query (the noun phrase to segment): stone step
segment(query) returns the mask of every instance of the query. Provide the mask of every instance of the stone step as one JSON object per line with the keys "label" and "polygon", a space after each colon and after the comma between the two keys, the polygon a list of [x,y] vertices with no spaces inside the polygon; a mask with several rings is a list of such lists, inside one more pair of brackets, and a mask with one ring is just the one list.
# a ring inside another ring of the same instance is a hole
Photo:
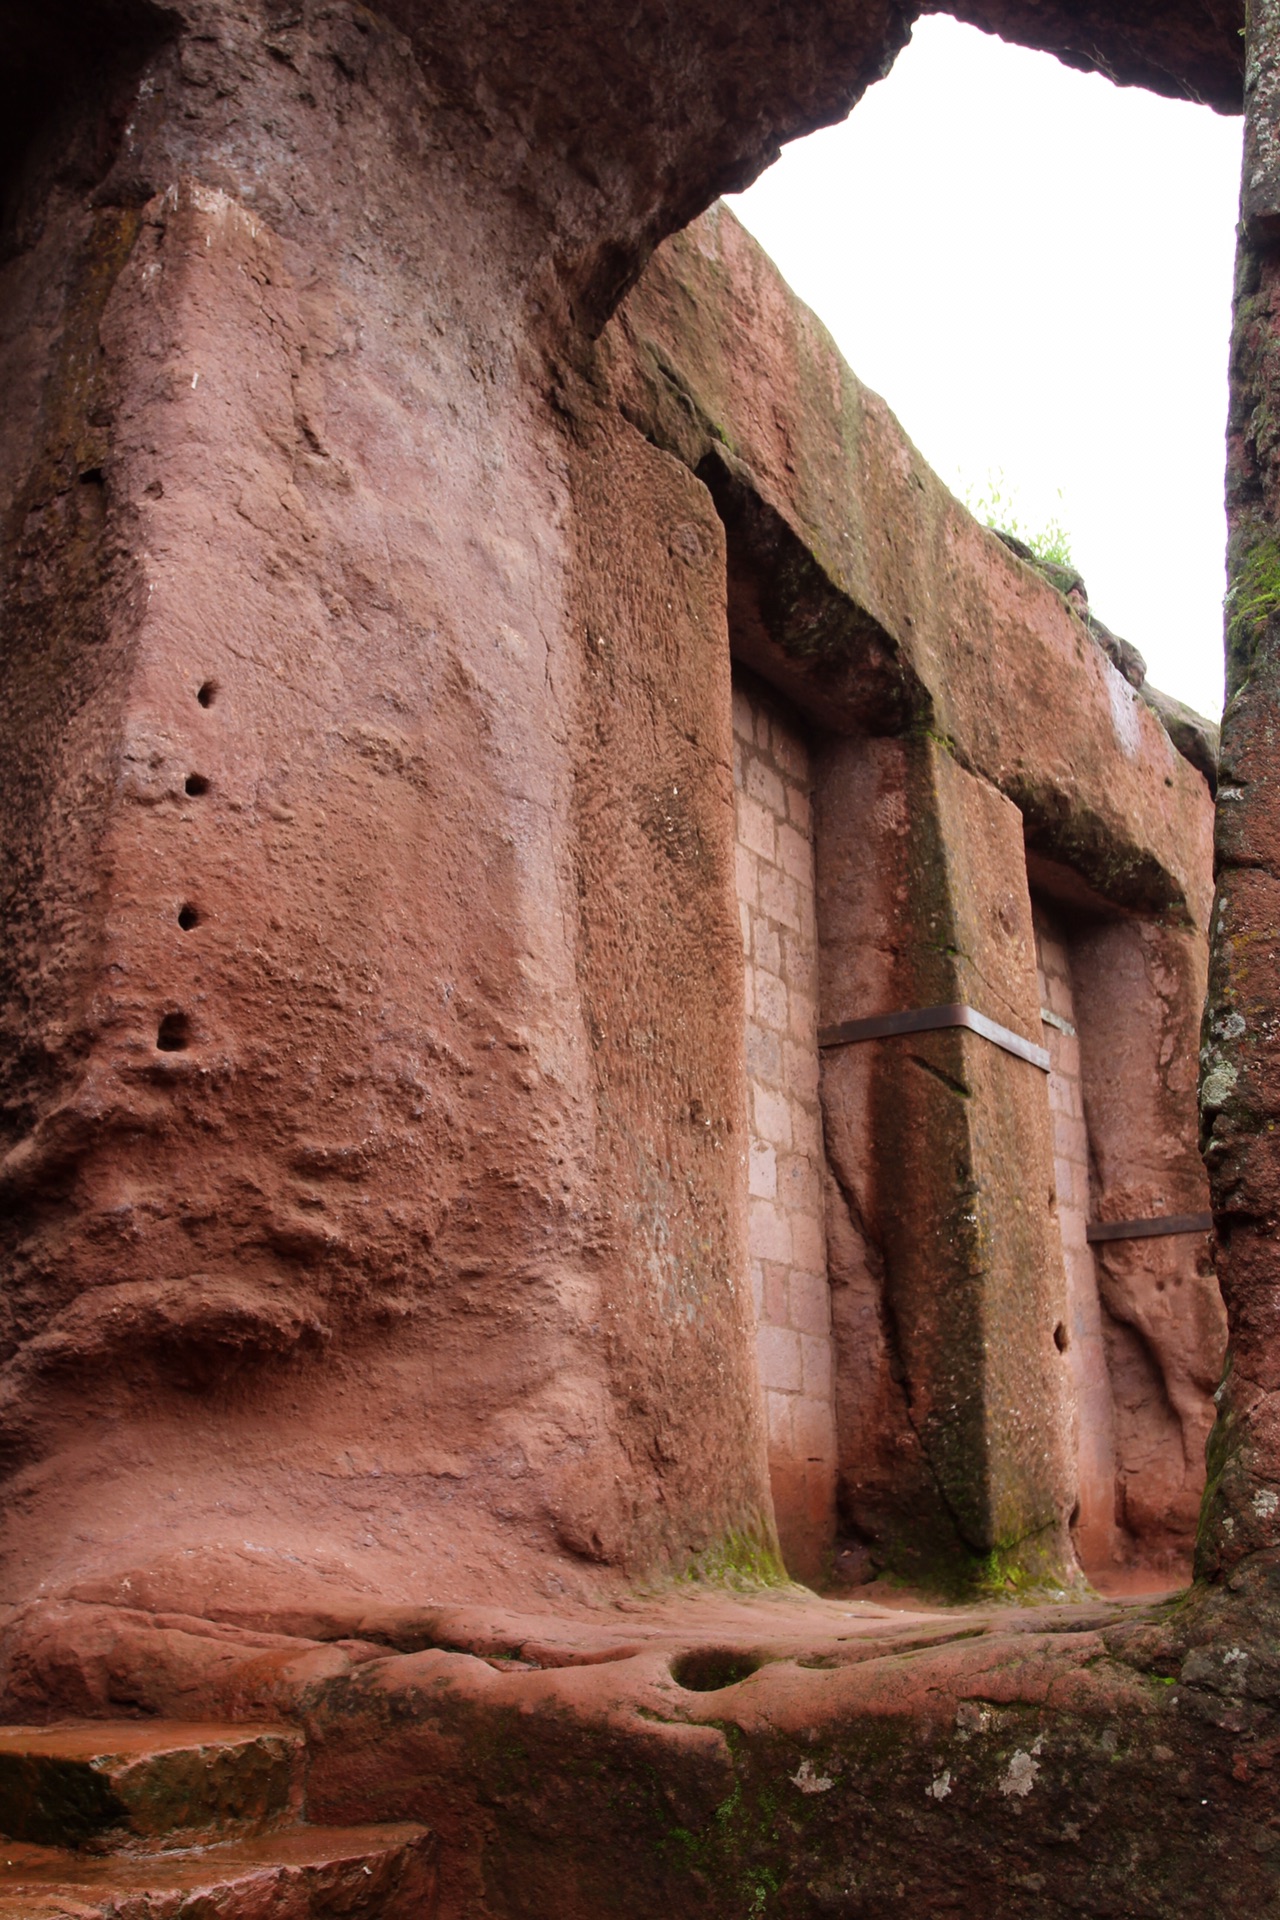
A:
{"label": "stone step", "polygon": [[212,1834],[224,1838],[261,1832],[299,1817],[303,1744],[296,1731],[278,1726],[228,1725],[148,1721],[100,1722],[81,1721],[45,1727],[0,1726],[0,1832],[15,1840],[56,1847],[110,1846],[126,1839],[152,1847],[180,1847]]}
{"label": "stone step", "polygon": [[435,1837],[419,1825],[401,1824],[342,1829],[300,1826],[270,1835],[185,1851],[138,1854],[86,1854],[22,1844],[0,1845],[0,1920],[321,1920],[423,1920],[432,1910],[435,1885]]}

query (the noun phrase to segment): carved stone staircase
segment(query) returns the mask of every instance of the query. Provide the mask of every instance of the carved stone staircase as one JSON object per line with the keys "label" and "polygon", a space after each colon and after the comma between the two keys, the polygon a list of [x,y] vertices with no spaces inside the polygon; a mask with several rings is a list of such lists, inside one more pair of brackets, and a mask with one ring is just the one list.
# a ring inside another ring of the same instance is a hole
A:
{"label": "carved stone staircase", "polygon": [[0,1727],[0,1835],[0,1920],[320,1920],[425,1920],[433,1908],[434,1838],[423,1826],[404,1824],[339,1829],[310,1825],[303,1819],[303,1741],[295,1731],[282,1727],[141,1722],[64,1722],[53,1727]]}

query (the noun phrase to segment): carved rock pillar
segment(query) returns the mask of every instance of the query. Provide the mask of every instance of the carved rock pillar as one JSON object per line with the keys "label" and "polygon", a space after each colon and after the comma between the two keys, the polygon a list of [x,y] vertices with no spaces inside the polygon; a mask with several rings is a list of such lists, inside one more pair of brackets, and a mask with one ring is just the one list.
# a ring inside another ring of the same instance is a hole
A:
{"label": "carved rock pillar", "polygon": [[[599,448],[552,406],[538,327],[549,285],[547,215],[507,192],[507,160],[441,92],[438,65],[380,15],[349,7],[192,4],[140,37],[101,116],[104,152],[62,161],[79,102],[53,102],[19,195],[3,272],[5,553],[5,941],[0,998],[9,1067],[0,1153],[7,1233],[0,1415],[8,1479],[5,1588],[255,1613],[381,1596],[579,1591],[591,1562],[646,1570],[772,1538],[745,1285],[741,1038],[731,855],[728,668],[719,526],[699,483],[642,444]],[[705,670],[684,692],[677,664],[696,648]]]}
{"label": "carved rock pillar", "polygon": [[[953,1028],[828,1048],[823,1055],[822,1094],[834,1189],[830,1195],[840,1368],[865,1370],[875,1341],[848,1319],[839,1295],[850,1288],[854,1240],[875,1249],[883,1263],[881,1335],[893,1388],[867,1377],[862,1393],[839,1390],[846,1514],[901,1565],[950,1577],[993,1555],[1003,1571],[1061,1578],[1074,1563],[1067,1528],[1075,1496],[1068,1435],[1065,1278],[1056,1220],[1049,1112],[1043,1071],[972,1032]],[[1040,1015],[1021,817],[1011,802],[966,771],[926,734],[905,739],[834,742],[820,761],[816,811],[823,1023],[960,1002],[1038,1046]],[[865,1432],[858,1407],[871,1394],[878,1416]]]}
{"label": "carved rock pillar", "polygon": [[1205,1573],[1225,1572],[1244,1557],[1264,1555],[1263,1566],[1280,1559],[1280,1020],[1280,752],[1275,733],[1280,697],[1280,147],[1280,8],[1271,0],[1250,6],[1241,243],[1238,259],[1228,447],[1229,589],[1227,604],[1227,678],[1216,830],[1217,884],[1201,1077],[1202,1129],[1219,1237],[1218,1271],[1229,1318],[1232,1349],[1209,1449],[1209,1485],[1201,1531],[1198,1563]]}

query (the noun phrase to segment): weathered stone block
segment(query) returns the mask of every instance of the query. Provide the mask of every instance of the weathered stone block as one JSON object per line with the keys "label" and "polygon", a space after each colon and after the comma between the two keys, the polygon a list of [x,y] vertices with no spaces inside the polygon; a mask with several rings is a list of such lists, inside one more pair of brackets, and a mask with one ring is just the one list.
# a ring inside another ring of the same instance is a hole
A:
{"label": "weathered stone block", "polygon": [[73,1859],[52,1850],[16,1849],[16,1857],[0,1865],[0,1915],[5,1920],[33,1920],[37,1915],[56,1920],[184,1920],[208,1913],[225,1920],[315,1920],[339,1913],[387,1920],[419,1920],[436,1899],[436,1840],[424,1827],[407,1824],[345,1829],[300,1829],[268,1839],[225,1844],[178,1857]]}
{"label": "weathered stone block", "polygon": [[42,1728],[0,1727],[0,1831],[13,1839],[45,1845],[81,1845],[118,1834],[165,1846],[187,1846],[195,1835],[266,1829],[296,1812],[301,1790],[302,1743],[293,1729],[274,1727],[227,1727],[119,1722]]}
{"label": "weathered stone block", "polygon": [[801,1337],[787,1327],[765,1325],[760,1328],[757,1343],[761,1381],[766,1388],[778,1393],[787,1392],[800,1393],[804,1388]]}

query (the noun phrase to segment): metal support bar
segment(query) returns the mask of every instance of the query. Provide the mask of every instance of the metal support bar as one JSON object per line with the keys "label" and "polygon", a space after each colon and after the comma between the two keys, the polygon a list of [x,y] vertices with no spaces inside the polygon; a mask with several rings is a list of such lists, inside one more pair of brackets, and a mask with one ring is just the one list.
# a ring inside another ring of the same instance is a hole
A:
{"label": "metal support bar", "polygon": [[1166,1216],[1116,1222],[1101,1222],[1089,1224],[1086,1229],[1086,1240],[1091,1243],[1150,1237],[1158,1237],[1207,1232],[1212,1229],[1213,1217],[1210,1212],[1197,1214]]}
{"label": "metal support bar", "polygon": [[953,1003],[846,1022],[819,1030],[818,1045],[824,1049],[876,1039],[956,1027],[968,1029],[996,1046],[1045,1072],[1050,1070],[1049,1052],[964,1004]]}

